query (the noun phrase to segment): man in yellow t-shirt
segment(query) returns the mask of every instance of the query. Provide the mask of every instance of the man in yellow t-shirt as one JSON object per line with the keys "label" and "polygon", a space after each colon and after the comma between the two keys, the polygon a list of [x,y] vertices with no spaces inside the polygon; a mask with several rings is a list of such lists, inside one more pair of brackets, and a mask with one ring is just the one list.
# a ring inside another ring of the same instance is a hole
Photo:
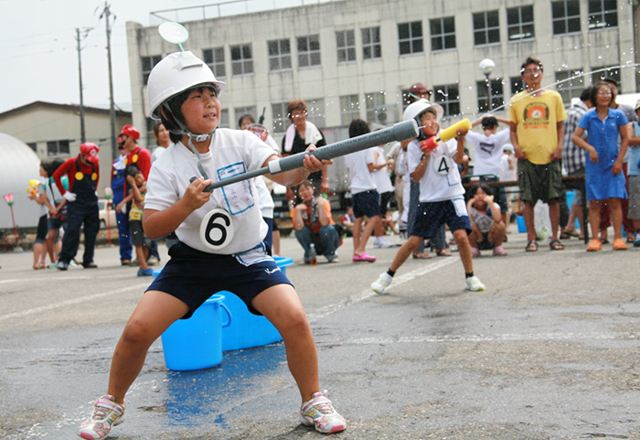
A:
{"label": "man in yellow t-shirt", "polygon": [[536,234],[534,223],[534,207],[538,199],[548,204],[551,226],[551,240],[549,244],[552,251],[565,249],[558,239],[560,212],[558,200],[562,192],[562,175],[561,162],[564,132],[563,122],[567,117],[560,95],[554,91],[542,89],[543,66],[540,60],[530,57],[521,65],[521,77],[526,86],[526,90],[514,96],[510,102],[510,118],[511,140],[518,163],[518,180],[524,203],[524,214],[528,237],[526,252],[537,251]]}

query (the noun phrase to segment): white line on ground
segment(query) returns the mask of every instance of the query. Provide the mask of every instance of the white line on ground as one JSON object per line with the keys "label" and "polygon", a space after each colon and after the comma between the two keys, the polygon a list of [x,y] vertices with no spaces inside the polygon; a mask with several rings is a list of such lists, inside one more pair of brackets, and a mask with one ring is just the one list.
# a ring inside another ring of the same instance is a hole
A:
{"label": "white line on ground", "polygon": [[24,317],[33,314],[40,313],[67,306],[86,302],[120,293],[126,292],[132,290],[137,290],[143,288],[148,287],[149,283],[145,283],[141,284],[138,284],[119,289],[82,297],[45,306],[5,315],[0,315],[0,322],[8,319]]}
{"label": "white line on ground", "polygon": [[[337,303],[329,305],[308,313],[308,317],[311,322],[329,315],[348,306],[359,302],[377,294],[369,288],[361,292],[350,296]],[[452,263],[459,261],[457,258],[446,258],[403,275],[394,278],[388,289],[401,285],[418,277],[446,266]]]}

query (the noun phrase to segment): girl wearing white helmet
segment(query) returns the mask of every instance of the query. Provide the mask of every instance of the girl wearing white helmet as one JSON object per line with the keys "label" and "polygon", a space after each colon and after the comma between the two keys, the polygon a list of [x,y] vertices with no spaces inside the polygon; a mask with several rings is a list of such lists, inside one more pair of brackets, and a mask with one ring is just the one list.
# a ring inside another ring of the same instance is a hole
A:
{"label": "girl wearing white helmet", "polygon": [[371,286],[372,290],[380,294],[389,286],[396,272],[424,239],[434,237],[440,227],[446,223],[453,234],[465,271],[466,289],[474,291],[482,290],[486,288],[474,274],[471,249],[467,234],[472,231],[464,199],[465,190],[462,185],[459,171],[456,165],[461,162],[464,154],[464,140],[466,129],[457,130],[457,138],[437,144],[431,149],[427,140],[439,133],[439,121],[443,114],[441,106],[431,104],[422,98],[408,106],[404,114],[405,121],[416,117],[422,130],[417,140],[409,144],[407,153],[409,170],[412,180],[420,183],[419,205],[414,223],[411,227],[409,239],[400,248],[388,271],[382,274]]}
{"label": "girl wearing white helmet", "polygon": [[[345,420],[334,410],[330,401],[320,392],[316,346],[306,314],[295,290],[270,255],[268,248],[263,242],[267,229],[255,198],[256,189],[252,179],[208,191],[203,191],[213,182],[264,167],[278,155],[251,132],[217,128],[220,122],[221,108],[218,97],[226,85],[216,80],[209,67],[190,52],[177,52],[169,55],[156,65],[149,76],[148,87],[151,117],[160,120],[170,132],[173,143],[154,163],[149,176],[143,221],[145,233],[152,240],[175,232],[180,241],[169,249],[170,260],[145,293],[126,326],[114,353],[107,395],[96,400],[93,415],[80,426],[79,435],[87,439],[104,439],[113,425],[123,422],[125,407],[125,395],[142,368],[148,348],[175,320],[188,317],[211,296],[221,290],[232,292],[242,299],[252,313],[266,316],[279,331],[284,341],[290,370],[298,385],[303,403],[300,412],[303,423],[323,433],[339,432],[346,428]],[[302,168],[267,177],[283,185],[298,184],[330,162],[306,156]]]}

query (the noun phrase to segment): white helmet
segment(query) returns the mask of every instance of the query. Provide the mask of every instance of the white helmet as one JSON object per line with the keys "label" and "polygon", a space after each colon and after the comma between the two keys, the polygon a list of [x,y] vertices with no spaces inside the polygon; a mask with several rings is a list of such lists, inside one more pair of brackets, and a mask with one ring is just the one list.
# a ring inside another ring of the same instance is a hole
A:
{"label": "white helmet", "polygon": [[209,66],[189,51],[171,53],[158,63],[151,71],[148,80],[147,86],[150,108],[150,118],[160,120],[160,108],[163,103],[170,98],[186,90],[199,84],[208,83],[216,84],[220,89],[220,93],[225,87],[227,83],[217,81]]}
{"label": "white helmet", "polygon": [[415,119],[422,115],[428,108],[432,108],[436,113],[436,117],[438,122],[440,121],[444,113],[444,109],[440,105],[436,104],[431,104],[428,100],[424,99],[419,99],[408,106],[405,110],[403,114],[403,121],[407,121],[413,119]]}

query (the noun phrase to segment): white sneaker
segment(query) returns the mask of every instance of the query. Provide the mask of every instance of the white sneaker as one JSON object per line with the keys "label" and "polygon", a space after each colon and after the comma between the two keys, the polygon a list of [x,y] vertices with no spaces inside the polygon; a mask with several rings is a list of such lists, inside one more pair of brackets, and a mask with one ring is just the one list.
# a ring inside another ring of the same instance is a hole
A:
{"label": "white sneaker", "polygon": [[113,396],[109,395],[105,395],[97,399],[94,405],[94,409],[91,417],[85,420],[81,425],[78,432],[78,436],[87,440],[101,440],[106,438],[112,427],[120,424],[124,421],[125,413],[125,406],[117,404]]}
{"label": "white sneaker", "polygon": [[346,422],[344,418],[335,411],[330,400],[323,393],[317,392],[312,395],[312,399],[302,404],[300,412],[301,421],[305,425],[310,426],[314,426],[315,430],[324,434],[328,434],[340,432],[346,430]]}
{"label": "white sneaker", "polygon": [[375,292],[379,294],[380,294],[384,293],[385,289],[389,286],[392,280],[392,278],[387,272],[383,272],[375,282],[371,284],[371,289]]}
{"label": "white sneaker", "polygon": [[374,241],[374,248],[387,248],[394,247],[395,245],[387,240],[382,236],[378,237],[376,237]]}
{"label": "white sneaker", "polygon": [[468,278],[466,278],[466,290],[475,291],[483,291],[486,289],[484,284],[479,280],[477,276],[473,276]]}

